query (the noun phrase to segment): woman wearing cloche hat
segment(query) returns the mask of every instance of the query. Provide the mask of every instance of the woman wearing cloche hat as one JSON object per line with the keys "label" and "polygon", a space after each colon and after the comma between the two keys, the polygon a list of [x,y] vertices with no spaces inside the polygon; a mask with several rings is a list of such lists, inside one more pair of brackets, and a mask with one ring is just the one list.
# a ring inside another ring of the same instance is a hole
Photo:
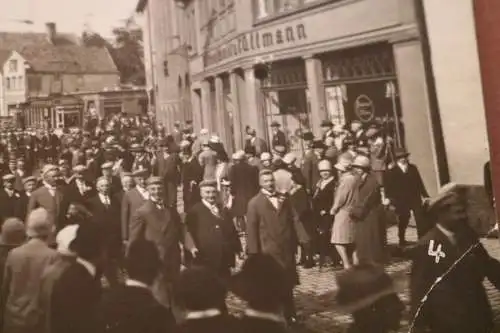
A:
{"label": "woman wearing cloche hat", "polygon": [[352,167],[359,180],[358,192],[356,201],[350,210],[349,216],[355,223],[355,252],[358,262],[363,263],[367,262],[372,263],[378,263],[383,264],[386,260],[386,229],[380,186],[376,178],[370,171],[370,160],[367,156],[359,155],[354,158],[352,163]]}

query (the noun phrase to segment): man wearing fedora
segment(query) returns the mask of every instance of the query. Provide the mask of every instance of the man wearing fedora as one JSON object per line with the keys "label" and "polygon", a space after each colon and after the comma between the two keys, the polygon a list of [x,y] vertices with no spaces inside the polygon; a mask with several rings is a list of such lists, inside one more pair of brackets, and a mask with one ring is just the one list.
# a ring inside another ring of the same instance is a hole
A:
{"label": "man wearing fedora", "polygon": [[271,255],[283,268],[286,272],[287,279],[286,284],[288,292],[284,302],[285,304],[284,310],[286,319],[291,323],[295,323],[297,319],[296,316],[293,295],[293,287],[299,283],[296,267],[295,254],[299,243],[304,246],[308,246],[309,241],[309,237],[304,227],[292,205],[290,199],[286,196],[280,195],[276,192],[275,181],[272,171],[268,170],[262,170],[259,175],[259,182],[261,190],[255,197],[251,199],[248,205],[247,216],[247,251],[249,255],[262,253]]}
{"label": "man wearing fedora", "polygon": [[412,247],[404,251],[412,260],[412,265],[410,281],[411,309],[412,326],[421,332],[446,333],[487,333],[494,332],[493,316],[483,282],[486,277],[493,284],[495,288],[500,290],[500,262],[490,256],[481,243],[477,235],[469,225],[468,206],[465,187],[451,183],[442,187],[436,196],[429,200],[427,216],[434,223],[434,227]]}
{"label": "man wearing fedora", "polygon": [[281,124],[277,121],[273,121],[271,124],[272,134],[272,146],[273,150],[276,146],[282,146],[286,148],[288,146],[285,133],[279,128],[281,128]]}
{"label": "man wearing fedora", "polygon": [[429,196],[417,167],[413,164],[409,163],[409,154],[404,148],[399,148],[395,150],[396,167],[386,171],[384,189],[385,195],[389,201],[394,207],[398,218],[398,228],[399,244],[403,247],[406,243],[405,234],[409,223],[411,212],[413,212],[417,228],[417,233],[419,238],[423,237],[428,230],[432,227],[424,216],[423,203]]}

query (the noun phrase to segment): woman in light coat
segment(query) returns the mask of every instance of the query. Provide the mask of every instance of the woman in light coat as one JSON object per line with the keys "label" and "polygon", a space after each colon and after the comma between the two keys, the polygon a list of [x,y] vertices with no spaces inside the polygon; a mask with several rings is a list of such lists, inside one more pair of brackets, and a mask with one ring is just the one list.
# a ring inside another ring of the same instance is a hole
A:
{"label": "woman in light coat", "polygon": [[335,166],[339,174],[339,179],[334,198],[333,205],[331,209],[330,214],[334,216],[334,221],[332,231],[331,243],[334,245],[341,259],[345,269],[350,268],[353,263],[354,241],[354,231],[355,229],[353,221],[350,216],[350,212],[357,199],[357,194],[359,177],[351,172],[352,155],[345,153],[339,157],[337,164]]}

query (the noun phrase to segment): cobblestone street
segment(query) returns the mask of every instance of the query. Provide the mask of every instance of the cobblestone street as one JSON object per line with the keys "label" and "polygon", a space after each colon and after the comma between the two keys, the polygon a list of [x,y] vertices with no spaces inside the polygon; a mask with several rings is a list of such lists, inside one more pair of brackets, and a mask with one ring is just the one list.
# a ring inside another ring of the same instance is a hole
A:
{"label": "cobblestone street", "polygon": [[[317,333],[330,333],[343,332],[351,320],[349,315],[339,312],[334,302],[334,296],[337,288],[336,286],[333,269],[320,271],[316,267],[308,270],[300,269],[300,273],[301,285],[296,288],[296,303],[300,317],[303,319],[305,327],[298,332]],[[393,277],[400,296],[404,303],[408,305],[409,299],[409,294],[407,286],[409,277],[406,273],[410,270],[410,262],[396,258],[393,258],[387,268],[388,273]],[[490,301],[493,306],[497,325],[497,330],[500,331],[500,292],[493,288],[489,282],[485,282],[487,288]],[[494,257],[500,259],[500,242],[496,239],[484,239],[483,241],[489,253]],[[236,313],[240,311],[242,304],[239,300],[234,297],[230,296],[229,301],[230,308]],[[388,237],[390,245],[395,245],[397,241],[397,231],[396,227],[391,227],[388,232]],[[409,318],[406,312],[399,333],[408,332],[409,326]],[[408,229],[409,241],[416,240],[416,230],[412,228]]]}

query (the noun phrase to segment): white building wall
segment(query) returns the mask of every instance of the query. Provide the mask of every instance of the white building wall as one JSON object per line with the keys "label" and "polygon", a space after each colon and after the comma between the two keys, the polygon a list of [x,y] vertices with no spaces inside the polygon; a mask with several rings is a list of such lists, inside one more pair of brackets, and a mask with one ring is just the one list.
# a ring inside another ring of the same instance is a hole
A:
{"label": "white building wall", "polygon": [[473,0],[423,0],[424,2],[437,93],[448,162],[451,180],[458,183],[470,185],[476,185],[483,184],[483,166],[489,157],[484,108],[473,11]]}

